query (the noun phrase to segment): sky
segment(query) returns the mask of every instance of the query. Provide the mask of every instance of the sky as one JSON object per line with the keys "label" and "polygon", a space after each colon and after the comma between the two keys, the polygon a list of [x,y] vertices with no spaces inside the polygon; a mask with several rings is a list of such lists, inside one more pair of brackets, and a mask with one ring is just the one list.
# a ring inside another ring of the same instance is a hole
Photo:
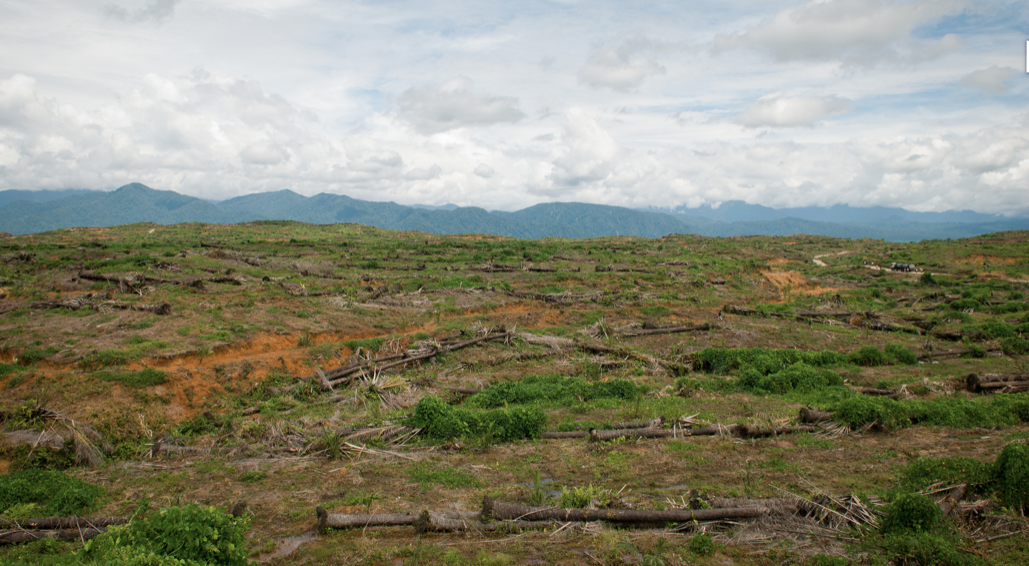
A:
{"label": "sky", "polygon": [[289,189],[304,195],[335,193],[366,200],[516,210],[542,202],[584,202],[640,208],[713,205],[735,199],[776,208],[835,205],[900,207],[918,211],[966,210],[1029,217],[1029,76],[1026,72],[1029,8],[1024,0],[613,1],[317,0],[0,0],[0,189],[112,189],[131,182],[217,201],[253,193]]}

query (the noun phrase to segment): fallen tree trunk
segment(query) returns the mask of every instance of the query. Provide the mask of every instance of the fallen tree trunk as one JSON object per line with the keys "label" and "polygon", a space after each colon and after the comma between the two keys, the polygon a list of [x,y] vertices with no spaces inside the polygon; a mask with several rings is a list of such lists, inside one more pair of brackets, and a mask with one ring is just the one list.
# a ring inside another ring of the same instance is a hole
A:
{"label": "fallen tree trunk", "polygon": [[969,392],[993,392],[997,390],[1004,390],[1008,388],[1015,389],[1020,391],[1029,390],[1029,374],[986,374],[980,375],[972,373],[967,376],[966,381],[966,387]]}
{"label": "fallen tree trunk", "polygon": [[740,425],[734,424],[728,425],[718,425],[711,427],[705,427],[693,429],[685,429],[678,431],[684,436],[711,436],[733,434],[736,429]]}
{"label": "fallen tree trunk", "polygon": [[784,434],[807,432],[815,432],[819,429],[815,426],[809,425],[785,426],[781,427],[754,427],[746,425],[741,425],[736,429],[741,438],[755,438],[776,436]]}
{"label": "fallen tree trunk", "polygon": [[0,531],[0,544],[9,544],[29,542],[45,538],[53,538],[64,541],[79,540],[89,540],[106,531],[106,528],[92,529],[94,528],[81,528],[83,529],[65,530],[22,530]]}
{"label": "fallen tree trunk", "polygon": [[631,428],[633,429],[603,430],[591,429],[588,434],[593,442],[602,441],[625,437],[626,438],[661,438],[673,436],[674,431],[657,428]]}
{"label": "fallen tree trunk", "polygon": [[562,431],[560,432],[546,432],[542,433],[541,438],[546,439],[578,438],[585,437],[590,435],[590,431]]}
{"label": "fallen tree trunk", "polygon": [[645,428],[657,428],[661,427],[664,421],[664,417],[660,417],[645,421],[637,421],[619,422],[612,425],[612,429],[622,429]]}
{"label": "fallen tree trunk", "polygon": [[662,511],[640,510],[611,510],[544,508],[498,502],[488,495],[484,496],[482,519],[539,521],[552,520],[567,522],[610,521],[632,523],[650,523],[704,521],[758,517],[767,514],[767,510],[761,507],[693,510],[666,510]]}
{"label": "fallen tree trunk", "polygon": [[865,395],[874,396],[880,396],[898,400],[899,396],[898,393],[893,391],[873,388],[859,387],[851,387],[851,390]]}
{"label": "fallen tree trunk", "polygon": [[128,523],[129,517],[99,517],[89,518],[67,517],[54,517],[52,518],[35,518],[20,520],[0,519],[0,527],[22,529],[75,529],[82,527],[98,528],[112,525]]}
{"label": "fallen tree trunk", "polygon": [[427,511],[423,511],[415,525],[416,532],[420,534],[431,532],[519,532],[525,530],[540,530],[556,526],[557,522],[549,521],[501,521],[490,523],[483,523],[478,520],[479,513],[475,513],[475,517],[466,517],[456,518],[443,513],[431,513]]}
{"label": "fallen tree trunk", "polygon": [[326,528],[342,529],[356,527],[414,525],[418,519],[418,515],[406,513],[392,514],[362,514],[358,515],[344,514],[331,514],[321,507],[317,507],[316,512],[319,532],[324,532]]}
{"label": "fallen tree trunk", "polygon": [[833,420],[833,413],[821,411],[805,408],[801,408],[799,413],[801,422],[807,424],[814,424]]}
{"label": "fallen tree trunk", "polygon": [[675,326],[663,328],[645,329],[639,329],[620,332],[618,335],[628,337],[646,335],[675,333],[710,330],[713,327],[707,323],[693,326]]}
{"label": "fallen tree trunk", "polygon": [[948,516],[959,504],[966,494],[966,484],[960,484],[950,491],[944,499],[938,503],[939,508],[944,516]]}

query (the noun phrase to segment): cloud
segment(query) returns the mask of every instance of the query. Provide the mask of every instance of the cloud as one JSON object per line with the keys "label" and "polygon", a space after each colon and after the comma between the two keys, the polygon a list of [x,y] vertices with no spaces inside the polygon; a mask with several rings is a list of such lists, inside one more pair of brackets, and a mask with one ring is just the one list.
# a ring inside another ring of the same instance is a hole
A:
{"label": "cloud", "polygon": [[936,58],[956,49],[962,43],[956,35],[947,35],[936,41],[915,39],[911,34],[915,28],[935,21],[962,8],[965,2],[958,0],[891,2],[883,0],[816,0],[799,9],[787,8],[761,23],[742,32],[715,35],[712,49],[715,54],[742,48],[753,48],[767,52],[777,61],[839,61],[845,65],[872,66],[885,61],[912,62]]}
{"label": "cloud", "polygon": [[104,6],[103,11],[105,15],[113,19],[135,23],[148,22],[161,23],[173,17],[176,6],[181,0],[151,0],[137,9],[131,10],[119,5],[111,3]]}
{"label": "cloud", "polygon": [[651,59],[639,55],[659,47],[645,38],[635,38],[626,41],[616,48],[608,47],[597,47],[590,54],[585,64],[578,72],[578,81],[596,88],[609,88],[616,91],[626,92],[639,87],[648,77],[665,73],[665,68]]}
{"label": "cloud", "polygon": [[488,179],[494,176],[496,172],[494,168],[484,163],[479,163],[475,168],[473,172],[476,175],[484,179]]}
{"label": "cloud", "polygon": [[518,107],[518,99],[511,97],[500,97],[472,92],[474,82],[467,77],[459,76],[440,85],[427,85],[417,88],[412,88],[403,93],[398,100],[401,116],[414,125],[419,132],[426,134],[438,133],[458,128],[493,125],[506,122],[510,123],[519,121],[526,116]]}
{"label": "cloud", "polygon": [[766,127],[814,127],[819,120],[847,112],[850,108],[850,101],[833,95],[827,96],[809,96],[787,97],[780,93],[774,93],[760,98],[737,116],[736,121],[749,128]]}
{"label": "cloud", "polygon": [[403,177],[408,180],[423,181],[437,178],[442,174],[442,170],[438,165],[434,164],[428,168],[414,168],[408,171]]}
{"label": "cloud", "polygon": [[961,85],[978,90],[990,96],[996,96],[1005,93],[1008,89],[1005,82],[1015,74],[1016,70],[1010,67],[1002,67],[992,66],[988,68],[975,71],[963,77],[959,82]]}

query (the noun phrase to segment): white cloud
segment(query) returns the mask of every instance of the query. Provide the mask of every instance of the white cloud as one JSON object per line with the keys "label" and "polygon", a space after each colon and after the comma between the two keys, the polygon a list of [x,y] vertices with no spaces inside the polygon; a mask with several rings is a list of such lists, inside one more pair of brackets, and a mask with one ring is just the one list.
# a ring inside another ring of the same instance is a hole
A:
{"label": "white cloud", "polygon": [[608,47],[597,47],[590,54],[585,64],[578,72],[578,81],[597,88],[609,88],[616,91],[624,92],[640,87],[648,77],[665,73],[666,69],[652,59],[640,55],[653,50],[658,46],[646,38],[638,37],[624,42],[616,48]]}
{"label": "white cloud", "polygon": [[496,172],[494,168],[484,163],[479,163],[473,171],[474,174],[482,178],[487,179],[493,177]]}
{"label": "white cloud", "polygon": [[438,165],[434,164],[430,167],[426,168],[414,168],[405,173],[404,178],[408,180],[424,181],[437,178],[442,174],[442,170]]}
{"label": "white cloud", "polygon": [[761,97],[737,116],[736,121],[749,128],[766,127],[813,127],[820,120],[847,112],[850,108],[850,101],[833,95],[825,96],[806,96],[788,97],[779,92]]}
{"label": "white cloud", "polygon": [[161,23],[173,17],[176,6],[181,0],[150,0],[136,9],[129,9],[117,4],[106,4],[103,9],[104,14],[113,19],[135,23],[148,22]]}
{"label": "white cloud", "polygon": [[895,2],[883,0],[815,0],[800,8],[786,8],[759,24],[744,31],[715,35],[714,53],[749,47],[765,51],[778,61],[839,61],[845,64],[869,66],[886,61],[914,61],[938,57],[955,49],[961,44],[958,36],[948,35],[936,41],[915,39],[912,35],[913,28],[938,20],[942,16],[959,11],[966,2],[959,0],[922,0],[910,2]]}
{"label": "white cloud", "polygon": [[516,122],[524,118],[525,114],[518,109],[518,100],[512,97],[499,97],[471,92],[474,84],[468,77],[459,76],[440,85],[427,85],[417,88],[408,89],[399,98],[400,115],[409,121],[422,133],[431,134],[464,127],[485,126],[507,122]]}
{"label": "white cloud", "polygon": [[988,68],[975,71],[964,76],[960,81],[961,85],[978,90],[988,95],[994,96],[1002,94],[1008,91],[1008,87],[1005,83],[1016,73],[1016,70],[1010,67],[999,67],[995,65]]}

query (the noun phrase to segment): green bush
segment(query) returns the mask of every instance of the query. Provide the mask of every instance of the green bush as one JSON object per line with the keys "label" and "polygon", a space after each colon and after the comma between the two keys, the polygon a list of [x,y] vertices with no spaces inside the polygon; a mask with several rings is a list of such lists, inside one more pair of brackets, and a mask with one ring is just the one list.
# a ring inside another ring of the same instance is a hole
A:
{"label": "green bush", "polygon": [[894,344],[889,344],[884,348],[884,353],[887,358],[898,363],[906,365],[912,365],[917,364],[918,360],[917,355],[908,348],[902,345]]}
{"label": "green bush", "polygon": [[885,365],[886,361],[886,357],[882,351],[873,346],[864,346],[857,351],[852,353],[848,357],[849,361],[857,365],[873,367]]}
{"label": "green bush", "polygon": [[713,556],[716,550],[716,546],[714,541],[708,534],[700,533],[693,536],[688,543],[687,548],[691,553],[697,556]]}
{"label": "green bush", "polygon": [[935,533],[943,530],[943,513],[933,500],[925,496],[915,493],[907,493],[899,496],[886,507],[884,516],[881,522],[880,531],[884,534]]}
{"label": "green bush", "polygon": [[98,499],[105,492],[102,487],[92,485],[58,471],[29,469],[0,477],[0,514],[16,505],[33,503],[43,507],[43,513],[47,516],[63,516],[80,515],[96,506]]}
{"label": "green bush", "polygon": [[211,565],[244,566],[248,564],[244,533],[249,524],[246,517],[236,518],[221,509],[193,504],[180,507],[163,508],[142,519],[134,519],[127,525],[114,527],[88,542],[80,556],[104,564],[124,564],[126,556],[132,558],[127,563],[150,564],[183,564],[166,558],[172,558],[193,565]]}
{"label": "green bush", "polygon": [[518,381],[496,383],[482,392],[469,397],[466,402],[468,406],[480,408],[497,408],[512,405],[537,404],[550,405],[567,405],[577,402],[588,402],[595,399],[609,398],[631,400],[648,389],[643,386],[639,386],[626,379],[616,379],[605,382],[589,382],[579,377],[565,377],[557,375],[545,375],[543,376],[530,376]]}
{"label": "green bush", "polygon": [[977,309],[981,307],[981,304],[977,300],[970,298],[963,298],[949,303],[948,306],[951,310],[962,311],[969,309]]}
{"label": "green bush", "polygon": [[611,490],[590,484],[584,487],[562,488],[559,501],[558,506],[562,508],[587,508],[591,503],[595,503],[597,508],[604,508],[610,503],[611,495]]}
{"label": "green bush", "polygon": [[955,484],[964,483],[971,492],[982,494],[987,493],[994,474],[994,465],[970,458],[965,457],[947,458],[927,458],[923,457],[915,460],[907,465],[902,473],[899,488],[904,491],[911,492],[919,491],[937,483]]}
{"label": "green bush", "polygon": [[407,421],[410,426],[422,428],[425,437],[441,440],[488,435],[498,442],[540,438],[546,426],[546,415],[537,407],[519,407],[489,410],[471,410],[453,407],[435,397],[425,397],[416,405],[414,415]]}
{"label": "green bush", "polygon": [[1029,340],[1018,337],[1013,337],[1007,338],[1002,342],[1002,349],[1005,354],[1010,355],[1019,355],[1029,353]]}
{"label": "green bush", "polygon": [[789,366],[787,369],[768,375],[761,375],[760,371],[751,366],[745,367],[740,376],[739,383],[742,387],[751,391],[778,394],[784,394],[792,391],[807,392],[818,391],[828,387],[840,387],[844,381],[834,372],[830,370],[821,370],[801,362]]}
{"label": "green bush", "polygon": [[984,340],[996,338],[1012,338],[1017,336],[1016,326],[1001,321],[989,320],[977,325],[967,325],[962,328],[962,333],[966,336],[974,340]]}
{"label": "green bush", "polygon": [[1005,446],[996,460],[994,467],[994,475],[997,485],[997,496],[1005,505],[1017,509],[1029,509],[1029,445],[1023,443],[1013,442]]}
{"label": "green bush", "polygon": [[862,395],[854,395],[838,402],[829,409],[835,414],[833,419],[854,429],[858,429],[870,423],[876,423],[881,427],[888,430],[905,427],[910,424],[909,410],[900,402],[884,397],[877,397]]}

